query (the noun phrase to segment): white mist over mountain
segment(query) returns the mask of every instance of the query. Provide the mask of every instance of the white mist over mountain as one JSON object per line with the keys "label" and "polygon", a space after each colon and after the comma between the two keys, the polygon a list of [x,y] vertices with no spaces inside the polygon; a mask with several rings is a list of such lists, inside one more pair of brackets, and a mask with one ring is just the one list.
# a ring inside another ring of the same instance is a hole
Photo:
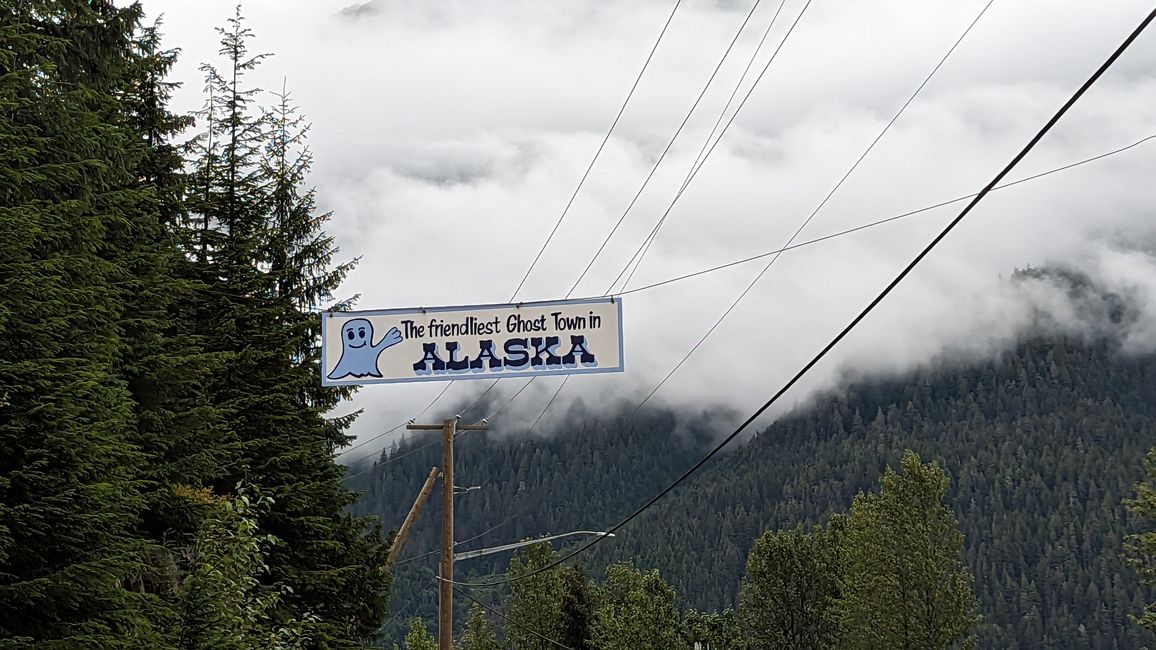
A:
{"label": "white mist over mountain", "polygon": [[[669,0],[539,2],[484,0],[263,1],[245,3],[256,51],[274,52],[253,79],[268,89],[287,85],[312,121],[318,195],[345,256],[363,258],[346,287],[362,309],[507,301],[577,184],[674,4]],[[815,0],[731,128],[674,209],[629,286],[640,286],[773,249],[785,243],[984,6],[981,0],[954,2]],[[992,194],[783,404],[784,409],[849,373],[896,372],[940,358],[978,358],[1005,349],[1043,311],[1066,333],[1088,333],[1095,327],[1062,287],[1047,279],[1007,282],[1016,267],[1053,265],[1080,270],[1102,287],[1130,298],[1143,316],[1125,334],[1127,350],[1150,350],[1155,338],[1156,262],[1143,251],[1156,237],[1155,140],[1118,155]],[[977,191],[1006,163],[1151,9],[1144,1],[1019,3],[998,0],[883,140],[799,237],[810,239]],[[850,320],[960,208],[958,204],[785,253],[715,332],[650,403],[694,411],[723,406],[747,413],[773,392]],[[519,299],[552,299],[564,296],[643,181],[755,1],[683,1],[623,118]],[[576,397],[588,406],[641,399],[666,375],[764,266],[755,262],[624,297],[627,373],[573,378],[540,426],[545,431]],[[1156,32],[1142,38],[1010,176],[1017,179],[1118,148],[1156,133]],[[777,6],[761,1],[716,83],[575,295],[601,295],[669,205]],[[215,27],[232,15],[232,2],[188,2],[150,1],[149,11],[165,13],[169,45],[184,48],[174,77],[187,83],[176,99],[182,111],[200,106],[198,62],[215,58]],[[351,406],[365,410],[354,432],[372,436],[416,415],[444,385],[367,386]],[[538,380],[492,423],[496,430],[522,429],[538,416],[561,379]],[[489,382],[458,382],[424,419],[441,419],[472,400]],[[804,1],[788,0],[754,69],[760,70]],[[526,380],[506,380],[494,392],[500,404]]]}

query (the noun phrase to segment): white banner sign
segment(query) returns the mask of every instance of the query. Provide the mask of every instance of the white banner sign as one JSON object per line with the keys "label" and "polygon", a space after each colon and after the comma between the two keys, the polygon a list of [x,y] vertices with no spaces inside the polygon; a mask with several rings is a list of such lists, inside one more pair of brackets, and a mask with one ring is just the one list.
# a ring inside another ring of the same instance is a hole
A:
{"label": "white banner sign", "polygon": [[601,298],[530,303],[322,313],[322,384],[328,386],[610,372],[623,371],[621,299]]}

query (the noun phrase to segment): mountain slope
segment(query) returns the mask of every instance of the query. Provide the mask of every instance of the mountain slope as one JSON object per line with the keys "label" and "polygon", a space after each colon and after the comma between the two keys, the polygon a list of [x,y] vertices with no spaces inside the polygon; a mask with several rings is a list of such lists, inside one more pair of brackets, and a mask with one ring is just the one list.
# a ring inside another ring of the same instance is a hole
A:
{"label": "mountain slope", "polygon": [[[1154,641],[1126,620],[1148,595],[1119,557],[1128,518],[1121,504],[1141,475],[1140,459],[1156,441],[1156,357],[1122,355],[1111,343],[1036,338],[993,361],[965,366],[938,366],[901,378],[858,381],[777,421],[746,444],[721,457],[597,551],[588,560],[598,569],[610,560],[632,558],[642,567],[656,567],[696,608],[720,608],[735,604],[748,550],[763,529],[822,521],[830,512],[846,510],[855,492],[873,488],[883,467],[909,448],[945,467],[953,479],[950,494],[965,537],[965,556],[977,579],[976,589],[985,619],[980,636],[984,648],[1047,647],[1139,648]],[[676,420],[669,414],[648,414],[628,422],[619,418],[567,418],[582,425],[545,439],[463,438],[458,456],[462,486],[484,478],[484,489],[459,498],[459,541],[519,514],[514,521],[465,547],[487,546],[542,533],[610,525],[698,459],[705,433],[675,434]],[[397,526],[427,468],[436,463],[437,446],[401,459],[412,446],[402,446],[372,477],[359,509],[382,515],[387,526]],[[430,557],[399,567],[394,610],[433,605]],[[437,503],[425,513],[403,557],[437,548]],[[459,573],[500,572],[509,558],[500,555],[460,564]]]}

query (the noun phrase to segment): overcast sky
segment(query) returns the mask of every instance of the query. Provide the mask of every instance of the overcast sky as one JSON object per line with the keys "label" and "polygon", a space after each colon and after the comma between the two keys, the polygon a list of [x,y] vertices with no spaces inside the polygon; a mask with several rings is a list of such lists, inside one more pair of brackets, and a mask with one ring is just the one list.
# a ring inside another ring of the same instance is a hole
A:
{"label": "overcast sky", "polygon": [[[279,88],[283,79],[313,124],[314,176],[322,207],[335,211],[331,229],[347,257],[363,257],[344,292],[362,294],[361,309],[502,302],[508,299],[572,193],[672,8],[674,0],[372,0],[251,0],[243,6],[256,35],[253,50],[275,53],[252,78],[264,88]],[[985,5],[987,0],[815,0],[732,126],[673,210],[630,286],[638,286],[777,248],[799,227]],[[943,356],[991,354],[1008,346],[1036,309],[1046,309],[1066,328],[1078,327],[1075,310],[1047,285],[1012,289],[1003,281],[1017,266],[1061,263],[1081,268],[1146,309],[1156,302],[1156,265],[1148,254],[1156,233],[1156,140],[1111,158],[992,194],[783,406],[791,406],[844,373],[893,372]],[[1010,159],[1152,8],[1146,0],[998,0],[882,141],[800,236],[808,239],[977,191]],[[696,354],[655,397],[656,404],[701,410],[722,405],[749,412],[811,357],[963,206],[958,204],[784,254]],[[684,0],[605,151],[519,299],[552,299],[564,296],[639,187],[750,10],[754,0]],[[764,266],[758,262],[624,297],[627,373],[573,377],[552,413],[563,416],[570,401],[637,400],[651,390]],[[1156,38],[1153,27],[1010,176],[1015,179],[1130,144],[1156,131]],[[670,203],[780,2],[764,0],[666,160],[575,295],[601,295]],[[216,27],[233,14],[231,1],[144,0],[149,15],[164,14],[167,43],[184,51],[173,77],[185,83],[175,108],[189,111],[201,105],[199,63],[216,59]],[[366,411],[354,431],[372,435],[414,416],[444,385],[367,386],[354,403]],[[493,425],[516,430],[535,418],[561,379],[536,381]],[[444,418],[476,395],[489,382],[458,382],[426,419]],[[753,68],[760,71],[806,0],[788,0]],[[1145,350],[1156,340],[1152,329],[1137,328],[1128,345]],[[495,392],[510,395],[526,380],[510,379]]]}

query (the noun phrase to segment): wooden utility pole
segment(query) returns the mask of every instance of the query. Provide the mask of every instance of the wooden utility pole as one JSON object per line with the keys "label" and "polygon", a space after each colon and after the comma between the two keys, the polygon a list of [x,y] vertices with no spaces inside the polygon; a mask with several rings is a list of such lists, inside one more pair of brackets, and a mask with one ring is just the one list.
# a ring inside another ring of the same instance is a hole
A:
{"label": "wooden utility pole", "polygon": [[445,419],[441,425],[408,424],[406,429],[417,430],[442,430],[443,455],[442,472],[442,553],[439,576],[439,650],[453,650],[452,603],[453,599],[454,537],[454,439],[457,431],[485,430],[489,428],[485,421],[477,424],[458,426],[458,417]]}
{"label": "wooden utility pole", "polygon": [[396,534],[383,570],[388,571],[395,564],[397,557],[404,542],[410,533],[415,522],[431,492],[440,472],[439,468],[433,467],[413,504],[402,525]]}

